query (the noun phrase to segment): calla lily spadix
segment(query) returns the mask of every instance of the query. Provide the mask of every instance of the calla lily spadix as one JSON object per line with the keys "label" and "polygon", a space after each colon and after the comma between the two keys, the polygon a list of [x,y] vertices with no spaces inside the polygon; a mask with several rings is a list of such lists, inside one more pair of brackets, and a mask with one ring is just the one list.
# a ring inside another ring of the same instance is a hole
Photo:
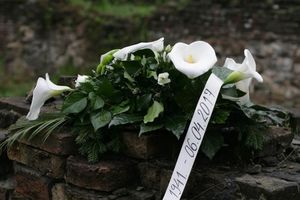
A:
{"label": "calla lily spadix", "polygon": [[234,71],[229,75],[225,81],[225,83],[237,82],[235,84],[237,88],[238,89],[246,93],[244,96],[237,99],[233,97],[233,100],[237,100],[241,102],[239,103],[245,104],[249,102],[250,102],[249,91],[252,78],[254,78],[259,82],[263,82],[263,78],[262,77],[256,70],[256,64],[254,59],[251,53],[248,49],[245,49],[244,52],[245,57],[243,62],[241,64],[237,63],[232,59],[228,57],[225,61],[224,67]]}
{"label": "calla lily spadix", "polygon": [[81,83],[83,83],[87,81],[89,77],[90,76],[84,75],[79,75],[78,73],[77,79],[75,81],[75,87],[79,87]]}
{"label": "calla lily spadix", "polygon": [[60,94],[65,91],[68,91],[73,90],[70,87],[57,85],[51,82],[51,81],[48,74],[46,74],[46,79],[39,77],[36,85],[33,91],[33,96],[29,112],[26,117],[29,120],[34,120],[38,118],[40,111],[41,108],[46,101],[47,100],[52,97]]}
{"label": "calla lily spadix", "polygon": [[119,50],[113,54],[114,57],[119,60],[127,60],[129,54],[132,53],[133,53],[139,50],[148,49],[152,50],[155,53],[160,52],[163,50],[164,46],[164,38],[161,38],[157,40],[152,42],[143,42],[126,47]]}
{"label": "calla lily spadix", "polygon": [[217,59],[215,52],[211,45],[203,41],[196,41],[188,45],[180,42],[175,44],[170,53],[168,54],[176,69],[185,74],[188,78],[192,79],[197,77],[203,74],[213,67],[214,64],[216,63]]}

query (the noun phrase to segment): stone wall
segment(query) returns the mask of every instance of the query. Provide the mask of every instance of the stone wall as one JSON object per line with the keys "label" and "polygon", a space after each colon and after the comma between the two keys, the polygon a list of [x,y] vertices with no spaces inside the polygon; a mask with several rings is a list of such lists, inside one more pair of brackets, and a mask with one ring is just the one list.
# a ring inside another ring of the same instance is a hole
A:
{"label": "stone wall", "polygon": [[197,40],[204,40],[209,42],[216,50],[219,60],[218,64],[222,67],[225,57],[232,57],[242,62],[243,56],[243,51],[246,47],[252,52],[257,62],[257,69],[263,75],[264,83],[255,85],[253,97],[257,102],[265,104],[278,104],[290,107],[295,107],[300,108],[300,47],[300,0],[284,1],[280,0],[262,1],[257,0],[249,1],[213,0],[214,1],[198,0],[192,0],[187,6],[178,11],[174,8],[172,3],[158,11],[156,16],[151,21],[149,28],[152,32],[152,37],[157,37],[164,36],[168,42],[173,43],[179,41],[191,42]]}
{"label": "stone wall", "polygon": [[[0,200],[145,200],[161,200],[169,181],[182,141],[167,133],[155,133],[139,137],[133,130],[125,130],[120,133],[124,149],[118,154],[105,154],[98,163],[88,163],[85,158],[78,154],[74,138],[67,126],[56,131],[43,143],[38,137],[30,141],[22,139],[9,148],[0,155]],[[233,153],[232,147],[225,146],[217,155],[214,160],[209,161],[201,152],[198,156],[183,196],[183,200],[201,200],[214,199],[218,200],[231,199],[243,200],[260,199],[276,200],[300,198],[298,188],[300,184],[300,140],[294,139],[290,129],[278,127],[272,127],[264,133],[265,141],[263,150],[257,154],[252,162],[243,162],[239,161],[240,156]],[[28,112],[29,105],[24,98],[0,98],[0,119],[3,119],[0,129],[0,143],[6,136],[8,126],[14,123],[21,116]],[[49,102],[42,112],[52,112],[59,101]],[[225,134],[237,134],[223,129],[216,130]],[[210,129],[208,133],[217,129]]]}
{"label": "stone wall", "polygon": [[251,50],[257,62],[257,68],[264,78],[264,84],[255,83],[253,97],[256,102],[264,104],[279,104],[287,107],[300,108],[300,77],[300,50],[299,46],[300,16],[300,0],[285,1],[281,0],[255,1],[215,0],[211,1],[201,0],[169,1],[161,1],[162,4],[152,16],[121,18],[104,15],[100,13],[83,13],[81,8],[71,6],[63,2],[51,1],[26,1],[14,0],[12,1],[0,1],[0,55],[4,56],[6,74],[13,76],[22,76],[25,71],[27,75],[37,76],[48,72],[54,72],[62,66],[70,64],[76,67],[94,67],[92,63],[97,63],[100,55],[109,49],[128,45],[143,40],[150,40],[164,36],[167,43],[173,44],[178,41],[190,42],[196,40],[204,40],[210,42],[217,52],[219,59],[218,65],[223,65],[224,57],[233,57],[240,61],[243,59],[243,49],[247,48]]}

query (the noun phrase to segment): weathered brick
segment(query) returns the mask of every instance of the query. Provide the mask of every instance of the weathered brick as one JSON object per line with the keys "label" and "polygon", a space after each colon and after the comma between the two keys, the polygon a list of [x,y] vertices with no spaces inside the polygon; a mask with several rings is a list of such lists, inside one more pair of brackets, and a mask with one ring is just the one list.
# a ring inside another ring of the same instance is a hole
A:
{"label": "weathered brick", "polygon": [[77,150],[74,140],[74,138],[71,133],[69,128],[65,127],[62,128],[54,132],[49,136],[45,142],[41,142],[43,141],[40,137],[36,137],[29,141],[27,140],[21,140],[20,142],[37,148],[45,151],[51,153],[58,155],[68,155],[76,153],[76,148]]}
{"label": "weathered brick", "polygon": [[149,162],[143,162],[138,165],[139,172],[140,176],[140,180],[142,185],[148,188],[159,190],[160,189],[160,185],[157,183],[160,183],[161,177],[161,170],[163,169],[158,166]]}
{"label": "weathered brick", "polygon": [[89,190],[81,188],[75,187],[77,186],[66,185],[65,190],[66,195],[66,199],[75,200],[109,200],[108,195],[105,193],[98,192],[91,190]]}
{"label": "weathered brick", "polygon": [[52,188],[51,193],[52,191],[52,200],[64,200],[68,199],[65,192],[65,183],[59,183],[55,184]]}
{"label": "weathered brick", "polygon": [[52,184],[52,180],[27,167],[23,166],[19,164],[15,164],[15,174],[16,184],[15,191],[20,194],[27,198],[41,200],[50,200],[50,188]]}
{"label": "weathered brick", "polygon": [[277,155],[283,152],[283,150],[290,146],[294,136],[290,128],[279,127],[275,127],[273,126],[263,133],[264,137],[264,143],[262,151],[261,150],[258,154],[259,157],[263,157]]}
{"label": "weathered brick", "polygon": [[6,128],[12,124],[14,124],[21,115],[20,114],[16,112],[11,110],[1,109],[0,112],[0,128]]}
{"label": "weathered brick", "polygon": [[18,142],[17,142],[9,148],[7,153],[9,158],[12,160],[16,161],[32,168],[38,171],[43,175],[49,176],[55,178],[63,178],[65,172],[65,168],[66,158],[64,157],[55,155],[35,148]]}
{"label": "weathered brick", "polygon": [[9,178],[0,181],[0,200],[7,200],[10,195],[11,194],[13,189],[14,189],[14,182],[13,177],[7,177]]}
{"label": "weathered brick", "polygon": [[29,111],[29,107],[30,105],[25,102],[25,98],[23,97],[1,97],[0,100],[0,109],[6,109],[15,111],[20,113],[21,114],[25,115]]}
{"label": "weathered brick", "polygon": [[267,199],[277,200],[288,199],[299,199],[298,184],[294,182],[290,182],[280,179],[267,176],[258,175],[252,176],[248,175],[244,175],[235,179],[240,188],[241,192],[248,198],[253,198],[257,199],[263,196]]}
{"label": "weathered brick", "polygon": [[123,187],[132,182],[137,176],[136,171],[134,166],[131,162],[127,161],[115,160],[102,160],[97,163],[93,164],[89,163],[85,160],[77,157],[72,156],[67,159],[67,165],[66,182],[84,188],[107,192],[112,191],[118,188]]}
{"label": "weathered brick", "polygon": [[122,142],[124,145],[124,154],[130,157],[141,159],[148,159],[156,157],[171,157],[173,154],[174,148],[178,147],[178,142],[176,138],[169,133],[165,132],[149,134],[146,134],[139,137],[136,132],[124,131],[122,134]]}

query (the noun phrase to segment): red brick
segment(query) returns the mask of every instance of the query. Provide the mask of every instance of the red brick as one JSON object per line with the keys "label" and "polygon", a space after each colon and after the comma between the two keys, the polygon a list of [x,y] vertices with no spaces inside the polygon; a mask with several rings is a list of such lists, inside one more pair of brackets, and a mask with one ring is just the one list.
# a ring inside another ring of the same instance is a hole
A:
{"label": "red brick", "polygon": [[66,182],[83,188],[90,189],[107,192],[112,191],[118,188],[123,187],[132,182],[138,175],[133,164],[129,161],[113,160],[103,160],[97,163],[93,164],[89,163],[85,160],[77,157],[72,156],[68,158],[67,165]]}

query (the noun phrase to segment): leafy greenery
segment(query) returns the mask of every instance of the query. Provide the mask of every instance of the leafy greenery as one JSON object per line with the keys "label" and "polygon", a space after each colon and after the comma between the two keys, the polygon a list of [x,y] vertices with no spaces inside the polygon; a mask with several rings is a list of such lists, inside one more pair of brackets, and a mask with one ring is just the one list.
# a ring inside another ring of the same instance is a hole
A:
{"label": "leafy greenery", "polygon": [[[60,114],[49,117],[43,117],[35,121],[18,122],[11,130],[11,135],[4,145],[10,145],[18,139],[30,139],[40,135],[45,139],[56,129],[65,124],[71,126],[80,153],[86,156],[91,163],[100,159],[105,152],[117,152],[121,149],[120,130],[127,126],[134,127],[140,135],[146,134],[158,130],[167,130],[179,139],[184,132],[191,119],[200,94],[209,76],[212,72],[224,80],[233,71],[217,67],[194,79],[190,79],[177,70],[165,55],[170,51],[166,47],[163,51],[155,53],[148,49],[139,50],[129,54],[125,60],[113,59],[111,53],[106,56],[87,81],[82,83],[65,97]],[[279,110],[267,108],[250,103],[246,105],[242,105],[237,102],[224,99],[222,95],[238,98],[246,94],[237,89],[234,84],[226,84],[222,88],[210,122],[210,126],[235,126],[241,131],[237,139],[242,146],[253,151],[262,149],[264,140],[261,130],[270,125],[289,126],[289,114]],[[201,149],[211,160],[226,142],[224,135],[219,132],[209,132],[205,135]],[[171,82],[162,85],[158,84],[158,78],[160,73],[168,73]]]}

